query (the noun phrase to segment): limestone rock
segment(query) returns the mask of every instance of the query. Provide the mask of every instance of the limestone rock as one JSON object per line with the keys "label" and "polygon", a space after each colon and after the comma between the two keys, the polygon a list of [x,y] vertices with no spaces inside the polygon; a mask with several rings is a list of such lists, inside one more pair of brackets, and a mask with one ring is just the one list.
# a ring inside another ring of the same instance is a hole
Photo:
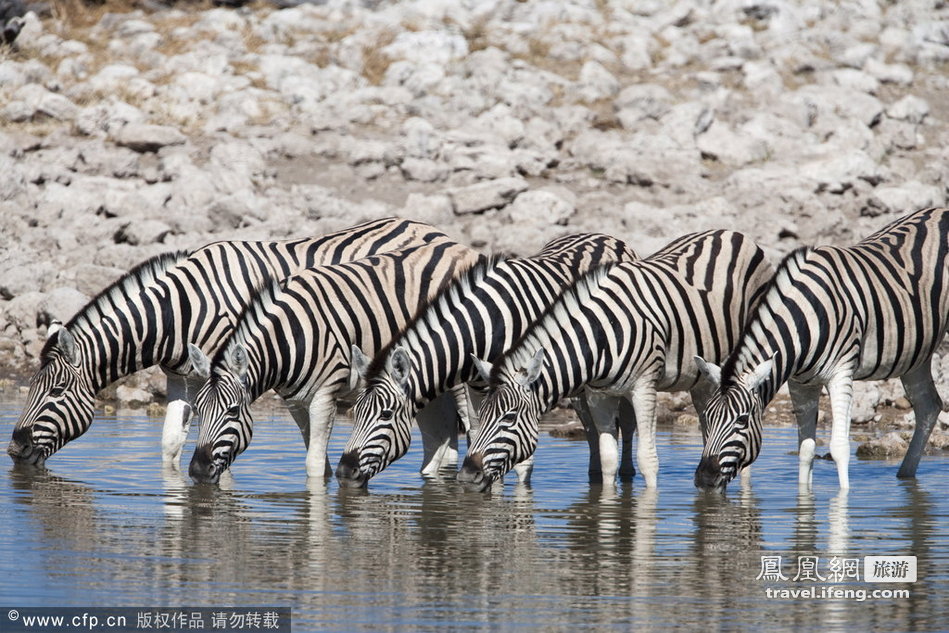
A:
{"label": "limestone rock", "polygon": [[178,129],[169,126],[135,123],[128,123],[116,131],[113,135],[113,140],[120,146],[127,147],[138,152],[156,152],[164,147],[183,144],[188,140]]}
{"label": "limestone rock", "polygon": [[520,193],[528,189],[528,183],[522,178],[501,178],[500,179],[485,181],[464,187],[448,190],[447,194],[453,205],[453,210],[456,215],[467,215],[505,206]]}

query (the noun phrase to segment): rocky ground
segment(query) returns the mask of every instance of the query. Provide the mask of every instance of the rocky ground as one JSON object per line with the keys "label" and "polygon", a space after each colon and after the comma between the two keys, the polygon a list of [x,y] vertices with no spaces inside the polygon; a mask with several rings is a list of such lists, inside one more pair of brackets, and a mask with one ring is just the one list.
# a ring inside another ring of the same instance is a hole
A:
{"label": "rocky ground", "polygon": [[[224,239],[282,238],[320,233],[380,216],[399,215],[425,220],[486,251],[530,252],[558,234],[592,230],[613,233],[646,254],[681,233],[714,226],[743,230],[758,239],[775,261],[801,243],[851,243],[908,210],[946,202],[949,173],[949,3],[939,0],[894,2],[570,0],[422,0],[395,2],[330,1],[280,9],[268,6],[128,12],[110,1],[98,9],[54,2],[49,18],[28,13],[14,47],[0,48],[0,365],[12,385],[34,368],[50,318],[67,319],[108,282],[147,256]],[[857,417],[906,419],[898,382],[860,387]],[[161,388],[147,376],[126,400],[144,401]],[[949,397],[949,353],[935,362],[942,389]]]}

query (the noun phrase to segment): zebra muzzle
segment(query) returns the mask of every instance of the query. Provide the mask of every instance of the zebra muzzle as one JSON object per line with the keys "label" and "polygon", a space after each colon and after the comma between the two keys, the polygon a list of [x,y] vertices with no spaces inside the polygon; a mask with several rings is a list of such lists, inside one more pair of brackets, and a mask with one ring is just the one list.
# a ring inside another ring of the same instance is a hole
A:
{"label": "zebra muzzle", "polygon": [[353,450],[342,455],[335,471],[335,475],[339,484],[344,487],[358,488],[367,485],[368,479],[361,469],[359,463],[359,454]]}
{"label": "zebra muzzle", "polygon": [[713,455],[711,456],[703,456],[695,472],[694,479],[694,484],[696,488],[708,491],[714,490],[723,491],[727,482],[723,476],[719,460],[717,456]]}
{"label": "zebra muzzle", "polygon": [[466,456],[463,463],[456,476],[457,481],[467,490],[479,492],[484,492],[490,486],[491,480],[485,474],[483,467],[483,463],[480,455],[475,454]]}
{"label": "zebra muzzle", "polygon": [[189,475],[195,483],[217,483],[220,477],[220,473],[214,464],[212,451],[210,446],[200,446],[196,448],[189,466]]}
{"label": "zebra muzzle", "polygon": [[36,449],[33,440],[31,427],[23,427],[14,430],[12,437],[7,449],[8,455],[18,464],[32,464],[38,466],[43,466],[45,459],[41,451]]}

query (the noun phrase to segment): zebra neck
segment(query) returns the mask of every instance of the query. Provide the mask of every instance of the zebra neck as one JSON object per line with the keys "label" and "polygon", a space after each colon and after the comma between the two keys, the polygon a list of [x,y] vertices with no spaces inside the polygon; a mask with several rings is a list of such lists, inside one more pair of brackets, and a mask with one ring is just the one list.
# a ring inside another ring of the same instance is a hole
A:
{"label": "zebra neck", "polygon": [[91,386],[97,393],[119,379],[157,364],[172,367],[166,360],[168,338],[160,319],[146,318],[131,322],[109,318],[100,319],[100,328],[88,327],[88,320],[70,328],[79,345],[86,375],[90,378]]}

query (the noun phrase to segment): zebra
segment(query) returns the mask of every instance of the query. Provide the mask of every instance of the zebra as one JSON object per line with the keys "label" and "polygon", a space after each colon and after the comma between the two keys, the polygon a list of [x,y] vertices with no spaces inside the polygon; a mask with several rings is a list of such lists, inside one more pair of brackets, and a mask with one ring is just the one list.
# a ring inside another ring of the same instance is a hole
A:
{"label": "zebra", "polygon": [[[702,354],[721,359],[736,341],[742,325],[773,272],[761,248],[740,232],[716,230],[684,235],[651,256],[638,261],[601,266],[582,277],[542,314],[495,364],[477,360],[479,373],[491,386],[478,414],[483,428],[466,455],[457,479],[467,488],[483,491],[519,462],[532,456],[537,445],[539,418],[565,397],[585,394],[587,406],[601,410],[595,420],[612,420],[618,396],[628,397],[633,406],[638,435],[637,464],[648,488],[656,488],[659,465],[655,442],[656,392],[690,390],[698,410],[711,391],[710,385],[702,379],[692,356]],[[616,429],[609,425],[586,426],[590,448],[598,447],[605,482],[612,481],[618,465]]]}
{"label": "zebra", "polygon": [[[634,261],[637,255],[619,239],[600,234],[576,234],[556,239],[530,258],[496,259],[474,267],[431,301],[372,361],[358,352],[356,365],[367,386],[358,396],[352,411],[354,429],[336,470],[337,479],[344,486],[360,487],[407,451],[410,443],[412,422],[419,411],[448,389],[475,379],[476,375],[472,354],[485,358],[494,358],[501,354],[573,279],[590,268],[605,262]],[[521,472],[522,478],[530,477],[528,464]]]}
{"label": "zebra", "polygon": [[819,395],[825,386],[829,394],[832,413],[830,452],[837,468],[840,489],[849,489],[849,431],[853,381],[900,377],[916,416],[916,428],[897,476],[914,478],[922,450],[942,407],[931,373],[931,357],[944,336],[949,318],[949,209],[926,208],[897,220],[851,247],[822,246],[797,248],[782,261],[762,300],[722,366],[696,359],[703,371],[718,387],[705,407],[710,434],[694,477],[696,487],[723,491],[739,469],[754,462],[762,446],[762,412],[782,384],[787,382],[798,425],[799,455],[799,485],[811,485]]}
{"label": "zebra", "polygon": [[249,444],[252,433],[251,403],[272,388],[288,403],[291,414],[303,433],[307,448],[306,468],[309,478],[332,473],[326,455],[337,403],[356,388],[358,375],[351,373],[352,347],[377,351],[393,337],[425,301],[450,279],[479,261],[478,253],[445,237],[427,244],[348,262],[305,270],[283,281],[265,285],[248,306],[231,335],[224,340],[212,363],[197,346],[190,346],[192,363],[199,374],[210,378],[194,398],[200,424],[200,435],[188,472],[196,482],[215,482]]}
{"label": "zebra", "polygon": [[268,277],[284,277],[296,271],[317,265],[336,263],[417,244],[423,244],[443,235],[428,224],[394,218],[375,220],[316,238],[281,241],[215,242],[194,251],[158,255],[138,265],[91,300],[64,326],[51,324],[41,356],[40,367],[32,379],[26,405],[16,425],[7,451],[15,462],[41,465],[67,442],[82,435],[92,423],[96,394],[120,378],[154,365],[160,365],[167,377],[168,406],[163,430],[162,453],[166,463],[177,464],[191,421],[193,397],[204,381],[192,373],[186,344],[191,342],[211,352],[231,329],[256,288]]}

